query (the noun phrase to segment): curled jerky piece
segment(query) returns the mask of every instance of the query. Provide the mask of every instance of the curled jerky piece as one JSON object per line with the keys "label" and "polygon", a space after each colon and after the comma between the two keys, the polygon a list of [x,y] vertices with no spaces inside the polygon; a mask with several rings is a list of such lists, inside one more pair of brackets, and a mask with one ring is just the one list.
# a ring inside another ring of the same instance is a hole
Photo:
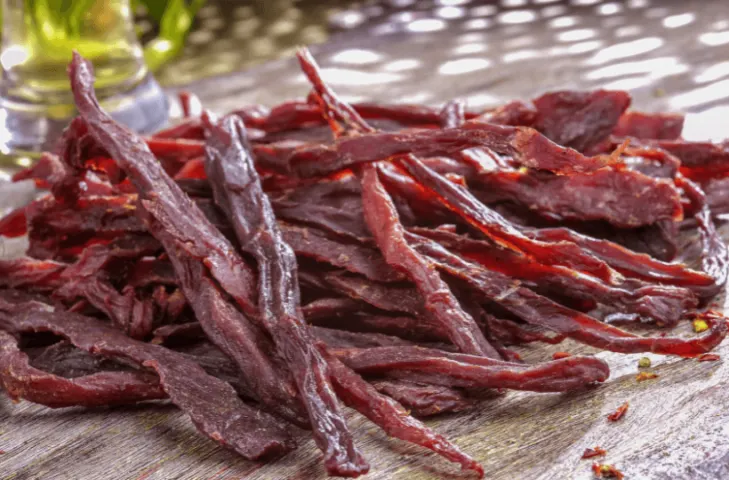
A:
{"label": "curled jerky piece", "polygon": [[0,384],[11,397],[23,399],[53,408],[60,408],[76,406],[92,407],[135,403],[141,401],[166,398],[166,394],[160,386],[157,376],[152,373],[144,371],[99,371],[71,378],[67,378],[35,368],[30,364],[28,356],[20,350],[16,339],[6,332],[0,330]]}
{"label": "curled jerky piece", "polygon": [[256,459],[279,455],[291,449],[293,443],[283,424],[274,417],[251,407],[241,401],[231,386],[207,374],[197,364],[186,359],[181,355],[159,346],[138,342],[97,320],[72,313],[56,310],[37,302],[11,303],[3,299],[0,303],[0,328],[12,332],[50,332],[62,336],[77,347],[95,354],[111,357],[122,358],[154,371],[159,375],[162,388],[172,401],[186,413],[201,432],[249,459]]}
{"label": "curled jerky piece", "polygon": [[370,467],[354,445],[337,399],[329,383],[329,367],[315,346],[315,339],[302,317],[299,306],[299,290],[296,259],[290,246],[284,242],[276,223],[271,205],[261,187],[261,183],[246,145],[245,128],[239,119],[228,117],[219,125],[207,125],[206,172],[211,180],[216,202],[232,223],[242,248],[252,253],[258,263],[259,283],[259,306],[260,321],[273,339],[277,350],[291,371],[309,415],[317,445],[324,452],[326,468],[331,475],[358,476],[367,472]]}

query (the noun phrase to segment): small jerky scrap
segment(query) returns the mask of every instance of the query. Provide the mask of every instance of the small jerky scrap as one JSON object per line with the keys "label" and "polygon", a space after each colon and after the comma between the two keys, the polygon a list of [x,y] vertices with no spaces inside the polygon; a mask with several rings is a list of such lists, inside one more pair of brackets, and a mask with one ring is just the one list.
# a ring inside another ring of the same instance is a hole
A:
{"label": "small jerky scrap", "polygon": [[123,358],[153,371],[159,375],[161,386],[170,399],[186,413],[201,432],[249,459],[256,459],[280,455],[294,447],[293,442],[282,422],[274,417],[247,405],[240,400],[231,386],[207,374],[195,363],[187,360],[181,355],[159,346],[138,342],[97,320],[68,312],[56,310],[49,306],[38,302],[10,302],[3,298],[0,302],[0,328],[12,333],[33,332],[50,332],[63,337],[77,347],[94,354],[115,358]]}
{"label": "small jerky scrap", "polygon": [[629,407],[629,402],[625,402],[619,406],[616,410],[608,415],[607,419],[612,422],[616,422],[624,417]]}

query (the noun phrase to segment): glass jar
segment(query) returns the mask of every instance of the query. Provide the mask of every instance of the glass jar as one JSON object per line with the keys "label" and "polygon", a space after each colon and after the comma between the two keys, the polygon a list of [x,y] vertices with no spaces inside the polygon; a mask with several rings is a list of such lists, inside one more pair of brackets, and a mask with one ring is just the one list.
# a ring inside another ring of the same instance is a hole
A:
{"label": "glass jar", "polygon": [[105,108],[118,120],[138,131],[145,133],[158,129],[167,122],[167,99],[145,65],[142,49],[136,35],[129,0],[2,0],[2,45],[0,56],[4,80],[0,86],[0,153],[24,150],[36,151],[50,148],[75,112],[66,69],[74,49],[92,62],[95,70],[97,95]]}

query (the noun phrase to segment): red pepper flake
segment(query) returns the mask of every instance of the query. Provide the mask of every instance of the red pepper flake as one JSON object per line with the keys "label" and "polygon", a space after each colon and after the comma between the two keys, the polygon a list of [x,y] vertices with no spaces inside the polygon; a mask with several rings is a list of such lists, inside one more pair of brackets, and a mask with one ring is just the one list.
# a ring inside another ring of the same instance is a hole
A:
{"label": "red pepper flake", "polygon": [[608,452],[604,449],[598,446],[597,446],[593,448],[586,448],[583,453],[581,459],[587,459],[599,456],[604,456]]}
{"label": "red pepper flake", "polygon": [[718,361],[722,358],[717,354],[703,354],[698,357],[697,361],[700,362],[714,361]]}
{"label": "red pepper flake", "polygon": [[651,379],[654,379],[658,377],[658,374],[651,372],[640,372],[636,377],[636,381],[640,382]]}
{"label": "red pepper flake", "polygon": [[618,480],[622,480],[624,477],[623,473],[616,468],[612,465],[604,464],[593,463],[592,468],[594,474],[596,478],[602,479],[607,478],[613,478]]}
{"label": "red pepper flake", "polygon": [[558,351],[553,354],[552,357],[555,360],[557,360],[570,357],[571,355],[570,353],[562,351]]}
{"label": "red pepper flake", "polygon": [[0,450],[0,455],[7,453],[4,451],[4,450]]}
{"label": "red pepper flake", "polygon": [[624,416],[627,411],[629,406],[629,402],[625,402],[616,409],[616,411],[608,415],[607,418],[610,421],[615,422],[619,420]]}

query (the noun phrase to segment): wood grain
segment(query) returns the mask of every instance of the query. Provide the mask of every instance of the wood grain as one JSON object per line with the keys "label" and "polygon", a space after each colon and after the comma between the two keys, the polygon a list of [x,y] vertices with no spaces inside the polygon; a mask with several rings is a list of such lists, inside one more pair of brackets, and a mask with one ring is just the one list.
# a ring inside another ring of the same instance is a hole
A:
{"label": "wood grain", "polygon": [[[476,108],[554,88],[590,88],[619,80],[647,79],[647,83],[633,82],[637,107],[647,109],[673,109],[675,105],[696,112],[721,104],[724,94],[710,91],[692,104],[685,95],[705,87],[693,79],[726,55],[726,49],[697,42],[701,33],[722,30],[721,22],[729,23],[729,13],[720,0],[700,2],[618,2],[619,13],[609,16],[595,14],[601,3],[575,7],[565,1],[535,6],[536,19],[530,23],[477,30],[465,28],[469,17],[448,23],[445,29],[412,37],[386,14],[318,49],[323,66],[340,69],[327,71],[335,87],[351,98],[396,101],[421,101],[435,105],[451,97],[469,98]],[[636,383],[638,356],[598,352],[611,365],[611,379],[597,388],[566,395],[510,392],[487,401],[470,413],[447,416],[427,422],[483,463],[489,480],[590,479],[590,460],[579,460],[584,449],[598,445],[609,451],[605,461],[616,465],[632,480],[729,479],[729,368],[725,361],[705,363],[650,355],[659,379]],[[149,480],[317,479],[325,476],[314,442],[302,436],[300,448],[276,463],[265,465],[247,462],[198,435],[185,416],[165,403],[118,409],[54,411],[24,402],[15,405],[4,397],[0,401],[0,469],[0,480],[94,480],[98,479]],[[249,103],[273,104],[286,98],[305,96],[307,89],[291,61],[276,61],[244,73],[209,80],[189,87],[218,112]],[[389,438],[362,417],[352,412],[349,419],[357,441],[372,464],[370,479],[426,479],[463,478],[452,465],[421,449]],[[559,39],[553,18],[572,18],[574,29],[593,29],[597,46],[581,44],[568,55],[557,55],[544,62],[551,48],[572,46]],[[457,49],[464,44],[484,45],[481,51],[464,56],[488,59],[493,67],[461,75],[436,75],[445,62],[464,57]],[[658,37],[655,49],[640,51],[597,64],[593,57],[606,46]],[[356,48],[377,52],[381,59],[369,65],[344,66],[334,62],[336,52]],[[400,71],[381,82],[365,76],[356,81],[341,75],[342,69],[358,69],[370,74],[393,72],[392,61],[417,59],[416,69]],[[548,358],[556,350],[591,353],[590,349],[568,342],[558,346],[521,349],[530,362]],[[662,19],[692,10],[693,19],[681,29],[665,29]],[[605,416],[627,400],[631,407],[623,420],[610,424]],[[539,56],[514,62],[506,61],[504,54],[533,50]],[[0,206],[21,201],[16,193],[0,195]],[[22,250],[22,243],[0,245],[6,255]],[[621,65],[612,76],[600,77],[595,71]],[[661,73],[661,62],[686,66]],[[414,18],[427,18],[433,12],[420,8]],[[716,352],[729,359],[729,342]],[[487,16],[492,26],[501,12],[497,9]],[[559,15],[547,15],[547,7],[562,7]],[[384,25],[395,25],[390,33],[382,34]],[[686,324],[679,333],[692,335]],[[478,2],[468,2],[465,8],[475,8]],[[726,310],[723,297],[717,305]]]}

